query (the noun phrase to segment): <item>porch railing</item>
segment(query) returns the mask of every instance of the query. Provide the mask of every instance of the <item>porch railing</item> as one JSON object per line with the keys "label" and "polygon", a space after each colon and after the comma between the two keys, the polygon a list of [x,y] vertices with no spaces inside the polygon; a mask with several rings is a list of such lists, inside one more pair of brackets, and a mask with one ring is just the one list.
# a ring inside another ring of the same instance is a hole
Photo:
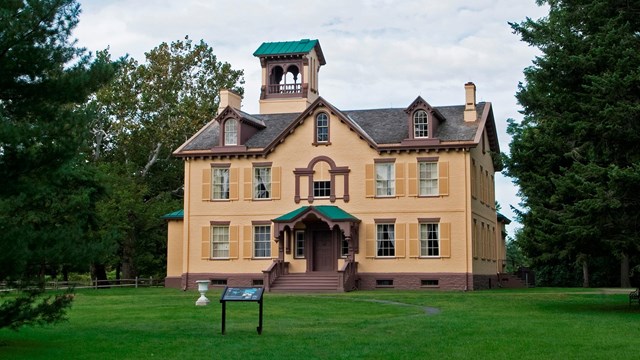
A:
{"label": "porch railing", "polygon": [[357,262],[353,261],[347,260],[342,267],[338,272],[339,276],[339,283],[342,287],[341,291],[351,291],[356,289],[357,273]]}
{"label": "porch railing", "polygon": [[269,85],[269,94],[300,94],[302,91],[302,84],[298,83],[299,84],[275,84]]}
{"label": "porch railing", "polygon": [[272,264],[265,270],[263,270],[263,286],[266,291],[270,291],[271,286],[276,279],[282,275],[288,274],[289,263],[278,259],[279,260],[274,260]]}

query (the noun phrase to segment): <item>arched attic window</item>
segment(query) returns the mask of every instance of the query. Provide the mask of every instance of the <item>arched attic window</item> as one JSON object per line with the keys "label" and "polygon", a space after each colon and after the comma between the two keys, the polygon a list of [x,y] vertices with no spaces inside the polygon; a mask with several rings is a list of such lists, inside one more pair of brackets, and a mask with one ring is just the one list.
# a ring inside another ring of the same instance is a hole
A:
{"label": "arched attic window", "polygon": [[225,121],[224,126],[224,146],[231,145],[238,145],[238,124],[237,120],[230,118]]}
{"label": "arched attic window", "polygon": [[428,113],[424,110],[417,110],[413,115],[413,124],[414,138],[425,138],[429,136],[428,127]]}

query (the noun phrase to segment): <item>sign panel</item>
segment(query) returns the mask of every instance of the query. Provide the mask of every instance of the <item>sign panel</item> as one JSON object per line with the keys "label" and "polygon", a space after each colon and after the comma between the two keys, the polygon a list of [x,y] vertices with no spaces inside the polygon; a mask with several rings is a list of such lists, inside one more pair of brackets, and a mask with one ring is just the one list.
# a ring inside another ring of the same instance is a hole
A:
{"label": "sign panel", "polygon": [[259,301],[262,299],[263,291],[263,287],[227,287],[221,297],[221,301]]}

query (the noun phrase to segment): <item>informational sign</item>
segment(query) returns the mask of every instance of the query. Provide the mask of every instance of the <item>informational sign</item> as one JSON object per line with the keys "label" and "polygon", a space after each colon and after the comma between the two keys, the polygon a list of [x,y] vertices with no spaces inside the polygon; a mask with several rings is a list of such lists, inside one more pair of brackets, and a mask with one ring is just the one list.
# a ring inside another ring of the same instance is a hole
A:
{"label": "informational sign", "polygon": [[221,298],[221,301],[258,301],[262,300],[263,291],[263,287],[227,287],[224,292]]}
{"label": "informational sign", "polygon": [[260,335],[262,331],[263,317],[263,298],[264,288],[260,287],[226,287],[221,297],[220,302],[222,305],[222,334],[225,335],[226,317],[226,301],[235,302],[242,301],[257,302],[259,305],[259,325],[257,329],[258,334]]}

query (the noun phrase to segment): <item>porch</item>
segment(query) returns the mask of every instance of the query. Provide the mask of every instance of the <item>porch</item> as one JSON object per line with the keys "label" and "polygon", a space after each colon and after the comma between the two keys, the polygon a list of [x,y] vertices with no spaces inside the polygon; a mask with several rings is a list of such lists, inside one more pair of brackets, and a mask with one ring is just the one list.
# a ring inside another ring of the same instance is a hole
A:
{"label": "porch", "polygon": [[[357,282],[357,264],[354,259],[358,249],[358,231],[360,220],[336,206],[320,205],[318,206],[305,206],[283,215],[273,220],[275,232],[275,240],[278,245],[278,257],[267,269],[263,270],[263,285],[267,291],[350,291],[356,288]],[[285,254],[287,259],[294,259],[298,267],[296,272],[290,272],[290,262],[285,260]]]}

